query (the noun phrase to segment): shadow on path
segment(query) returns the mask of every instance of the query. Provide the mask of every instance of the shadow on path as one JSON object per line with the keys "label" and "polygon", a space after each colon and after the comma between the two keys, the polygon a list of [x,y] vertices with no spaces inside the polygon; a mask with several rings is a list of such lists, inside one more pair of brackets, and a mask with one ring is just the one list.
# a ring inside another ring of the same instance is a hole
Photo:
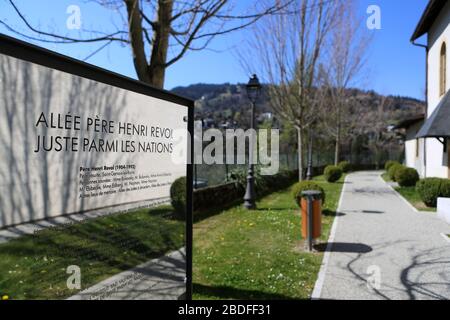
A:
{"label": "shadow on path", "polygon": [[339,212],[328,210],[323,210],[322,214],[323,216],[332,217],[339,217],[344,216],[347,214],[340,212]]}
{"label": "shadow on path", "polygon": [[[351,253],[359,253],[361,254],[368,253],[374,250],[371,247],[364,244],[354,243],[331,243],[331,247],[330,252]],[[327,251],[327,246],[328,248],[329,243],[321,243],[323,244],[318,244],[314,246],[314,249],[320,252],[324,252]]]}

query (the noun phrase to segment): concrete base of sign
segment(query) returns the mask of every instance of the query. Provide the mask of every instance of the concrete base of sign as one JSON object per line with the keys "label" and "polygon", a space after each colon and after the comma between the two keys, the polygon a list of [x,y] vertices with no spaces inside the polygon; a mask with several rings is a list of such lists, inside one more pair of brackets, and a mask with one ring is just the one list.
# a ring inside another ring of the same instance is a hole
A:
{"label": "concrete base of sign", "polygon": [[161,258],[155,259],[129,270],[116,275],[93,286],[68,299],[69,300],[177,300],[183,297],[186,291],[185,276],[185,268],[186,264],[185,255],[185,249],[173,252]]}
{"label": "concrete base of sign", "polygon": [[450,224],[450,198],[438,198],[437,207],[437,213],[438,217],[439,217],[445,221]]}

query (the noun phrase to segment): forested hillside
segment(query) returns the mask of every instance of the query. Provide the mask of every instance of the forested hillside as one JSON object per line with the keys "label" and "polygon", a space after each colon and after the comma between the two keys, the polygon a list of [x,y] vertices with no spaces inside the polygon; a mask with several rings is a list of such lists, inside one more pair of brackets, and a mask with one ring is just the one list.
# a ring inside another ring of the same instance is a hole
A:
{"label": "forested hillside", "polygon": [[[245,128],[248,123],[248,113],[250,106],[249,100],[247,98],[244,84],[236,84],[196,84],[185,87],[177,87],[172,90],[175,93],[196,100],[196,107],[195,114],[197,119],[210,119],[212,126],[219,127],[232,123],[236,126]],[[348,116],[357,118],[356,122],[361,123],[361,120],[369,120],[364,123],[372,123],[371,119],[375,118],[374,114],[379,112],[379,108],[382,103],[383,112],[387,115],[383,119],[386,125],[392,124],[404,119],[424,112],[425,108],[425,103],[413,98],[397,96],[383,96],[378,94],[373,91],[364,91],[357,89],[350,89],[346,94],[354,99]],[[269,99],[267,94],[264,90],[257,106],[257,114],[259,115],[272,112]]]}

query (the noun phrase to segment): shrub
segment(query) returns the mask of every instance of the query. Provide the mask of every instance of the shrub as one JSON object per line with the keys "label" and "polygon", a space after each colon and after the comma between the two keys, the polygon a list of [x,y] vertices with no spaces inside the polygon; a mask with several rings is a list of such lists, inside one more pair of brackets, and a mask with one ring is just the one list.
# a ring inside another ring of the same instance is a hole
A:
{"label": "shrub", "polygon": [[[275,175],[261,175],[261,171],[260,168],[255,166],[254,173],[254,177],[255,189],[257,196],[262,196],[274,191],[288,187],[288,186],[295,181],[294,179],[299,175],[294,171],[286,171],[288,170],[281,171]],[[248,176],[247,168],[238,168],[240,169],[233,170],[229,176],[230,179],[237,182],[245,190],[247,183],[247,174]]]}
{"label": "shrub", "polygon": [[440,194],[439,197],[448,198],[450,198],[450,179],[442,179],[441,184],[440,190]]}
{"label": "shrub", "polygon": [[400,164],[395,164],[391,166],[388,171],[388,174],[391,180],[396,181],[396,172],[401,169],[406,167]]}
{"label": "shrub", "polygon": [[257,179],[255,181],[256,194],[259,196],[263,196],[275,191],[283,189],[288,187],[298,178],[298,174],[294,171],[282,171],[275,175],[271,175],[263,176],[259,174]]}
{"label": "shrub", "polygon": [[414,169],[412,168],[402,167],[398,169],[397,169],[395,173],[395,179],[401,187],[408,187],[415,186],[417,182],[418,180],[419,182],[419,176],[418,172]]}
{"label": "shrub", "polygon": [[187,185],[187,181],[186,177],[181,177],[174,181],[170,189],[171,203],[175,211],[175,216],[177,219],[184,220],[186,217],[186,195],[187,191],[186,187]]}
{"label": "shrub", "polygon": [[[194,190],[193,197],[194,215],[220,208],[223,208],[234,204],[243,200],[246,186],[247,171],[244,168],[240,170],[233,170],[229,177],[233,182],[227,183],[220,185]],[[257,197],[266,195],[272,192],[287,188],[295,182],[298,177],[298,171],[284,171],[272,176],[265,176],[258,174],[258,168],[255,172],[255,185]]]}
{"label": "shrub", "polygon": [[330,166],[332,165],[325,167],[324,174],[325,178],[327,181],[332,183],[338,181],[341,177],[343,172],[342,171],[338,166]]}
{"label": "shrub", "polygon": [[343,161],[339,163],[338,166],[342,171],[343,173],[347,173],[351,171],[351,164],[347,161]]}
{"label": "shrub", "polygon": [[385,170],[388,171],[389,171],[390,168],[394,165],[399,164],[399,165],[401,164],[397,161],[394,161],[390,160],[386,162],[385,165]]}
{"label": "shrub", "polygon": [[228,179],[229,181],[233,181],[237,183],[241,186],[245,188],[246,184],[246,181],[248,173],[248,169],[239,167],[239,168],[231,170],[231,171],[228,175]]}
{"label": "shrub", "polygon": [[302,192],[307,191],[319,191],[323,194],[322,195],[321,199],[323,204],[325,203],[325,192],[323,188],[321,186],[314,182],[310,181],[303,181],[294,185],[292,189],[292,194],[296,204],[300,206],[302,196]]}
{"label": "shrub", "polygon": [[426,206],[431,207],[437,207],[437,198],[442,197],[450,197],[450,179],[432,178],[427,178],[419,181],[416,186],[416,190],[422,200]]}
{"label": "shrub", "polygon": [[229,206],[241,200],[244,196],[245,191],[245,187],[236,182],[228,183],[199,189],[194,191],[193,196],[193,201],[194,213],[198,211],[207,211],[211,209],[221,208]]}

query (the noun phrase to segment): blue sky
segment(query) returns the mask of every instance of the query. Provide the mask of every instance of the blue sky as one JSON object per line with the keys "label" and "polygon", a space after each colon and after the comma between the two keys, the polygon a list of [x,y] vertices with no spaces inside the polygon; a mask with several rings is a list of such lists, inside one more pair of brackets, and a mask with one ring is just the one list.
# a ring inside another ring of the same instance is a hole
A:
{"label": "blue sky", "polygon": [[[365,89],[372,89],[381,93],[408,96],[424,99],[425,85],[425,50],[410,44],[409,39],[426,5],[429,0],[358,0],[358,12],[362,17],[367,16],[366,10],[369,5],[377,5],[381,8],[382,20],[382,30],[368,31],[374,33],[373,42],[368,55],[367,68],[370,72],[368,78],[361,87]],[[176,86],[203,83],[246,82],[248,76],[241,68],[232,49],[241,43],[249,33],[237,32],[230,35],[216,38],[211,44],[209,50],[190,52],[180,61],[168,69],[166,76],[166,88],[170,89]],[[16,0],[15,2],[34,26],[38,26],[42,29],[61,31],[65,34],[76,37],[78,30],[67,30],[66,25],[67,15],[66,10],[68,6],[74,4],[81,8],[82,28],[107,31],[112,24],[121,24],[115,12],[101,7],[95,3],[82,0]],[[86,62],[135,78],[135,73],[129,48],[113,43],[108,48],[93,56]],[[50,44],[27,40],[61,53],[80,59],[84,59],[102,44]],[[4,21],[21,31],[31,34],[15,13],[7,0],[0,0],[0,20]],[[4,27],[0,25],[0,32],[18,37]],[[239,6],[245,6],[250,0],[240,1]]]}

